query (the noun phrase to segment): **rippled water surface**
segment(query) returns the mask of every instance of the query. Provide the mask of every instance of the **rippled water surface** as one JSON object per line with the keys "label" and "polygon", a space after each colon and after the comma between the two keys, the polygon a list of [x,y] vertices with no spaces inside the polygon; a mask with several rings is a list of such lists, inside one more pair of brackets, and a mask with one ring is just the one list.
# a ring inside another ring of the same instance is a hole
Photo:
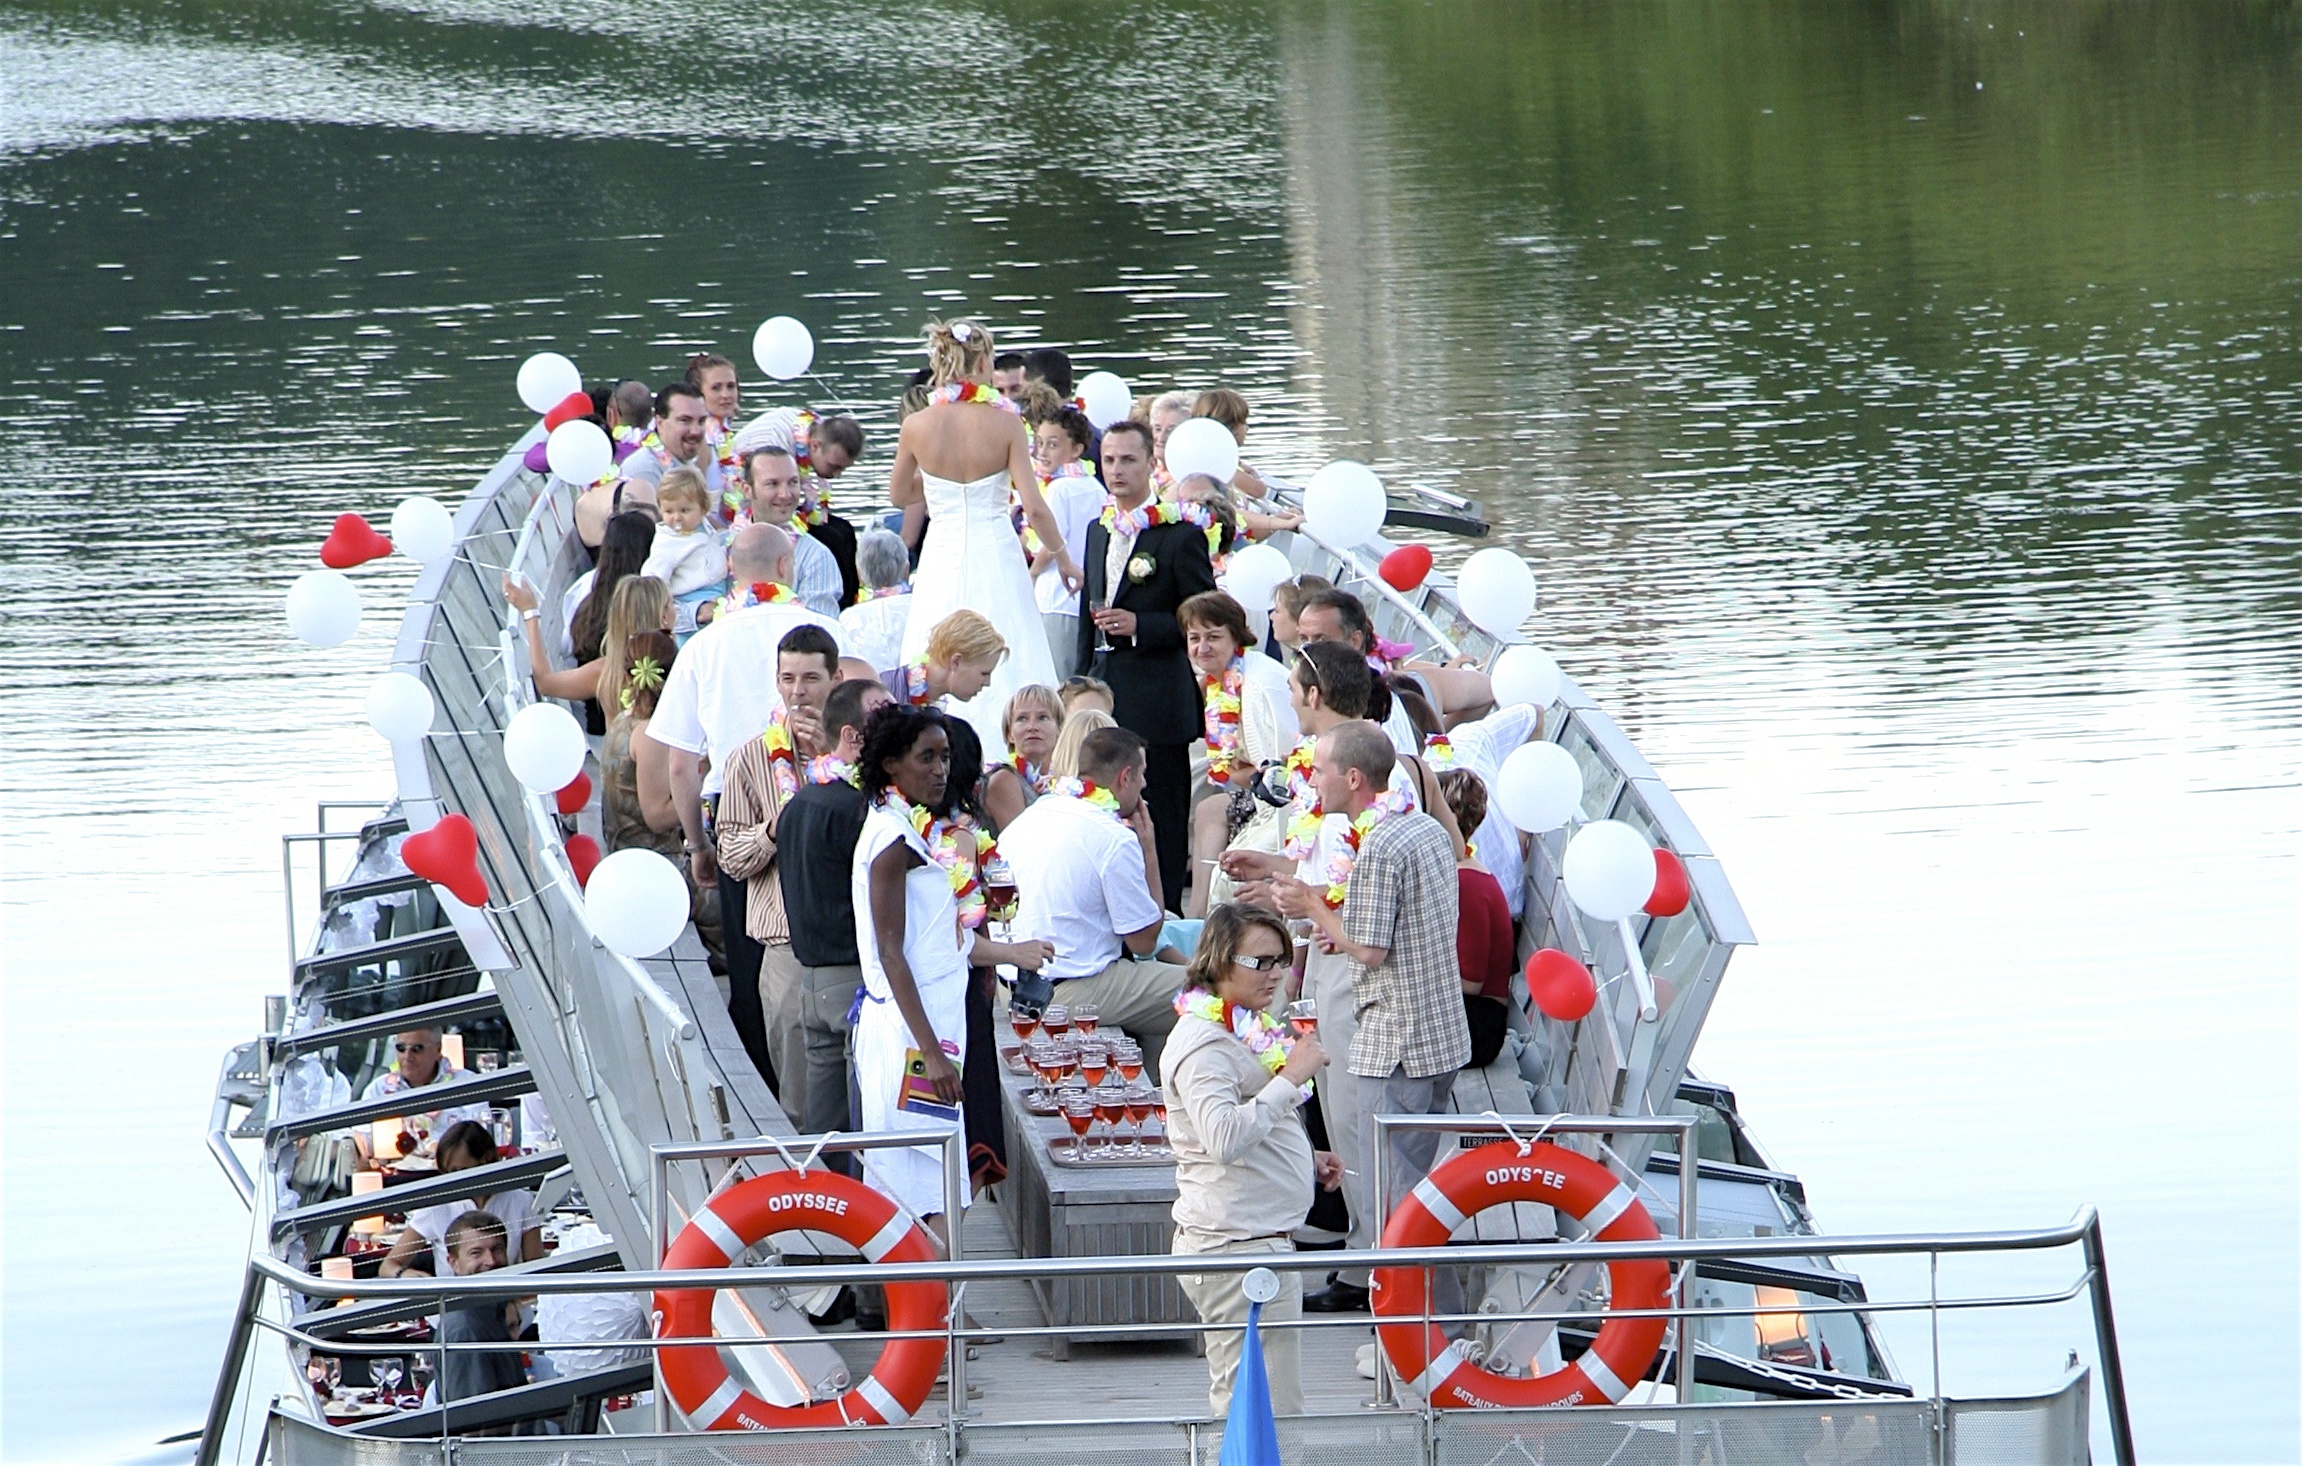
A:
{"label": "rippled water surface", "polygon": [[[276,839],[322,799],[387,793],[387,766],[358,709],[407,579],[389,564],[366,572],[367,629],[331,653],[286,638],[278,598],[336,512],[463,490],[523,426],[511,367],[549,344],[597,374],[661,379],[693,348],[738,349],[764,314],[800,314],[819,337],[817,395],[885,427],[922,318],[962,307],[1147,385],[1232,383],[1256,405],[1251,458],[1291,471],[1346,453],[1478,498],[1543,577],[1536,634],[1621,717],[1724,857],[1762,941],[1736,961],[1699,1053],[1835,1231],[2051,1224],[2090,1202],[2105,1210],[2138,1435],[2151,1460],[2284,1460],[2296,1456],[2296,720],[2302,633],[2302,15],[2293,4],[1131,4],[372,3],[0,4],[0,412],[18,469],[0,506],[0,685],[7,687],[3,1453],[22,1460],[116,1456],[198,1423],[237,1276],[247,1222],[199,1144],[216,1063],[285,982]],[[2051,1387],[2081,1313],[1946,1330],[1947,1385],[1962,1393]],[[1928,1338],[1900,1329],[1899,1364],[1924,1387]]]}

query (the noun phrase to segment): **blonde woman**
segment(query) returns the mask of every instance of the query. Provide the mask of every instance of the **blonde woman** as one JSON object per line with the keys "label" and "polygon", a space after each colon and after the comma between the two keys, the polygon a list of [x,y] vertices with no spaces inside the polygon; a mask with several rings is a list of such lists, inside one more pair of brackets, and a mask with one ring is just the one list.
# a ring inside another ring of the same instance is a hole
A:
{"label": "blonde woman", "polygon": [[[901,653],[908,664],[928,654],[930,636],[947,617],[967,607],[997,626],[1040,627],[1038,600],[1008,508],[1012,491],[1066,586],[1077,587],[1082,575],[1042,494],[1030,459],[1030,437],[1020,416],[990,385],[993,339],[989,328],[975,320],[933,322],[927,332],[932,380],[930,404],[902,422],[890,486],[891,502],[904,510],[923,503],[930,518],[912,585],[912,606]],[[1017,687],[1058,681],[1043,635],[1010,649],[989,684],[990,695],[962,709],[988,749],[997,746],[999,714]]]}
{"label": "blonde woman", "polygon": [[647,630],[672,630],[674,611],[673,597],[665,582],[650,576],[632,575],[619,579],[610,595],[598,655],[569,670],[553,670],[545,651],[538,619],[530,614],[537,606],[536,591],[524,581],[507,576],[503,585],[507,602],[522,614],[529,645],[532,681],[539,696],[571,700],[595,700],[608,719],[615,714],[625,647],[633,636]]}
{"label": "blonde woman", "polygon": [[981,803],[994,833],[999,833],[1047,789],[1052,778],[1051,757],[1062,728],[1063,712],[1059,695],[1053,687],[1035,683],[1019,689],[1008,702],[1001,721],[1005,759],[993,762],[982,783]]}
{"label": "blonde woman", "polygon": [[[964,609],[950,612],[927,633],[924,646],[915,656],[880,674],[880,679],[897,701],[910,706],[937,706],[948,696],[954,705],[945,711],[964,717],[976,727],[986,749],[1005,746],[996,742],[1003,703],[981,695],[998,680],[1009,655],[1009,646],[993,624],[980,613]],[[993,732],[987,737],[980,732],[986,724]],[[976,771],[967,771],[971,789]]]}
{"label": "blonde woman", "polygon": [[1074,711],[1064,722],[1049,759],[1049,772],[1052,777],[1078,777],[1082,746],[1089,735],[1100,729],[1118,726],[1115,719],[1108,713],[1092,707],[1083,707]]}

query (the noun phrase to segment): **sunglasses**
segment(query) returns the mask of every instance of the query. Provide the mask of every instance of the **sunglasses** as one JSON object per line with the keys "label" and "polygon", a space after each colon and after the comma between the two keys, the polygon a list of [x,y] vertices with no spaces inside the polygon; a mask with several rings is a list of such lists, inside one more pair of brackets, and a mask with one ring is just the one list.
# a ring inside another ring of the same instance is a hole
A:
{"label": "sunglasses", "polygon": [[1278,955],[1249,955],[1241,954],[1232,959],[1235,965],[1259,973],[1268,972],[1289,961],[1288,956]]}
{"label": "sunglasses", "polygon": [[396,1052],[403,1054],[428,1051],[432,1045],[421,1043],[414,1044],[396,1043],[393,1046]]}

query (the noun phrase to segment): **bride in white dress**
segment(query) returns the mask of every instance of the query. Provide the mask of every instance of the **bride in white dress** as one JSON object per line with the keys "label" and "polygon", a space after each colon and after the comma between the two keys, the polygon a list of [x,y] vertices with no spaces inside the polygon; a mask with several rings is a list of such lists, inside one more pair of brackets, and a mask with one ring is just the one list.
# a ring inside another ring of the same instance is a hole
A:
{"label": "bride in white dress", "polygon": [[1005,750],[1000,715],[1017,687],[1055,682],[1053,663],[1023,547],[1010,517],[1009,484],[1015,485],[1026,518],[1043,546],[1055,549],[1057,572],[1075,589],[1081,574],[1042,496],[1030,461],[1028,432],[1020,417],[989,386],[994,348],[990,330],[977,321],[933,322],[926,331],[935,391],[931,403],[903,422],[890,487],[891,501],[900,509],[924,502],[930,521],[912,584],[911,609],[901,651],[906,664],[921,658],[935,625],[956,608],[970,608],[989,618],[1007,643],[1008,653],[983,692],[954,708],[976,728],[989,759]]}

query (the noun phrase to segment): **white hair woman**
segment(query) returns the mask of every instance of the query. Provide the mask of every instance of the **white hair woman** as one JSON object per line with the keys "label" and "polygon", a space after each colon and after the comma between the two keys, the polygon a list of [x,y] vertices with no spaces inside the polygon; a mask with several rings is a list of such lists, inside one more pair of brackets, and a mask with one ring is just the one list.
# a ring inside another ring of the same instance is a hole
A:
{"label": "white hair woman", "polygon": [[901,649],[912,606],[909,553],[899,536],[881,528],[863,533],[856,545],[856,563],[860,584],[856,604],[841,610],[842,642],[846,649],[882,672],[892,670],[901,661]]}

